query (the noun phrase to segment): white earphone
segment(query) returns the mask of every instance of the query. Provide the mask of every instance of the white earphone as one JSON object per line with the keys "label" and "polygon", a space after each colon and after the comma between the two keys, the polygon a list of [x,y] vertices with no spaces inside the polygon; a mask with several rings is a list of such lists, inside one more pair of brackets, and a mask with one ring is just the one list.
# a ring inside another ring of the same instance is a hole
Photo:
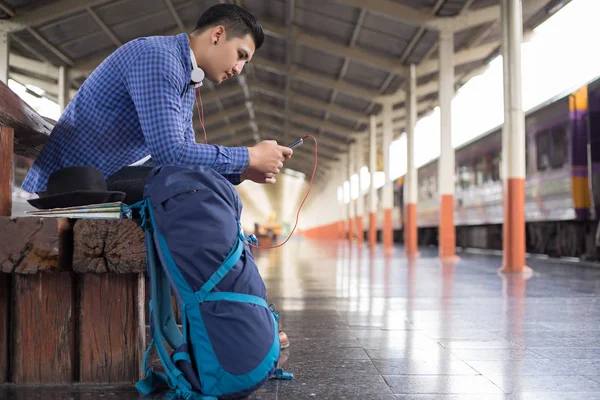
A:
{"label": "white earphone", "polygon": [[205,76],[205,75],[204,71],[200,68],[198,67],[195,56],[192,50],[193,49],[190,49],[190,53],[192,65],[193,66],[191,74],[191,80],[194,84],[195,88],[196,87],[202,86],[202,82]]}

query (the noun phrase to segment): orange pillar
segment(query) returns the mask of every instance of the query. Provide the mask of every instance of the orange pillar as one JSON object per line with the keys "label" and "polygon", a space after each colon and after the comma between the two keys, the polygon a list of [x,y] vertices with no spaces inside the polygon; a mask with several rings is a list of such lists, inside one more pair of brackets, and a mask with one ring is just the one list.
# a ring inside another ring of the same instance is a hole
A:
{"label": "orange pillar", "polygon": [[504,97],[505,121],[502,134],[503,175],[505,194],[504,198],[503,259],[502,272],[522,272],[527,268],[525,264],[525,215],[524,211],[525,195],[525,140],[525,121],[522,103],[521,54],[522,32],[522,9],[521,0],[501,0],[502,45],[504,68]]}
{"label": "orange pillar", "polygon": [[364,244],[364,232],[363,217],[359,215],[359,216],[356,217],[356,228],[357,242],[360,247]]}
{"label": "orange pillar", "polygon": [[405,252],[408,257],[413,257],[418,255],[418,240],[417,219],[416,204],[407,204],[404,208],[404,234]]}
{"label": "orange pillar", "polygon": [[370,212],[369,215],[369,245],[372,249],[376,246],[377,242],[377,217],[375,212]]}
{"label": "orange pillar", "polygon": [[456,257],[456,245],[454,219],[454,184],[455,156],[451,141],[451,105],[454,94],[454,40],[452,32],[441,31],[439,39],[440,75],[439,95],[440,101],[441,139],[440,148],[441,152],[438,163],[438,180],[440,199],[439,248],[439,256],[444,259]]}
{"label": "orange pillar", "polygon": [[384,209],[383,233],[383,244],[386,251],[393,248],[393,237],[392,214],[392,209]]}

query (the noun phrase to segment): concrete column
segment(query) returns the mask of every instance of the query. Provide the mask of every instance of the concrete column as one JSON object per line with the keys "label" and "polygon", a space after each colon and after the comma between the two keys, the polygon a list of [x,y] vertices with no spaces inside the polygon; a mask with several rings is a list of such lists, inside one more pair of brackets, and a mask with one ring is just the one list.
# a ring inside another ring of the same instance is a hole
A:
{"label": "concrete column", "polygon": [[70,100],[69,91],[69,72],[68,68],[64,66],[59,66],[58,89],[58,100],[61,114],[65,110]]}
{"label": "concrete column", "polygon": [[414,132],[417,119],[416,80],[416,69],[414,64],[411,64],[409,68],[407,99],[408,104],[407,117],[407,172],[403,187],[404,195],[403,215],[404,217],[404,236],[405,250],[407,257],[416,257],[418,253],[417,207],[417,171],[415,165],[415,158],[414,154],[415,144]]}
{"label": "concrete column", "polygon": [[363,138],[357,138],[355,146],[355,160],[354,169],[358,176],[358,197],[356,203],[356,226],[357,242],[359,246],[363,246],[364,242],[364,194],[362,188],[364,182],[360,172],[364,162],[364,142]]}
{"label": "concrete column", "polygon": [[0,20],[0,81],[8,85],[9,65],[10,39],[8,32],[7,26]]}
{"label": "concrete column", "polygon": [[390,101],[386,101],[383,105],[383,159],[385,178],[385,183],[383,187],[382,200],[384,213],[383,228],[383,241],[384,249],[389,252],[393,249],[393,236],[392,219],[393,197],[393,183],[390,177],[390,146],[392,139],[392,104]]}
{"label": "concrete column", "polygon": [[438,181],[440,197],[439,251],[439,257],[444,258],[452,258],[456,255],[454,216],[454,187],[455,165],[455,156],[451,140],[451,104],[454,94],[454,41],[452,32],[441,31],[439,37],[440,43],[439,47],[440,77],[439,93],[440,103],[441,133],[441,152],[438,164]]}
{"label": "concrete column", "polygon": [[[348,207],[345,206],[343,196],[339,207],[341,215],[339,216],[341,217],[339,227],[339,238],[344,239],[348,237],[347,231],[348,231],[347,225],[348,217]],[[345,169],[345,165],[344,154],[340,158],[340,165],[337,169],[335,179],[339,184],[342,188],[343,193],[343,185],[346,179]]]}
{"label": "concrete column", "polygon": [[376,159],[377,155],[376,146],[377,142],[376,131],[376,119],[375,115],[371,115],[369,120],[370,124],[369,137],[369,171],[370,175],[369,198],[369,246],[373,249],[377,243],[377,193],[374,184],[376,169]]}
{"label": "concrete column", "polygon": [[525,219],[524,215],[525,193],[525,122],[522,104],[521,49],[523,31],[522,12],[522,5],[521,0],[501,0],[501,18],[503,45],[504,85],[504,94],[505,120],[502,133],[502,156],[504,195],[503,258],[502,272],[522,272],[526,269],[525,262]]}
{"label": "concrete column", "polygon": [[353,240],[355,233],[355,211],[354,202],[352,198],[352,182],[351,177],[353,172],[354,156],[354,143],[351,143],[348,150],[347,167],[347,177],[349,184],[349,193],[348,214],[349,230],[348,234],[348,238],[351,242]]}

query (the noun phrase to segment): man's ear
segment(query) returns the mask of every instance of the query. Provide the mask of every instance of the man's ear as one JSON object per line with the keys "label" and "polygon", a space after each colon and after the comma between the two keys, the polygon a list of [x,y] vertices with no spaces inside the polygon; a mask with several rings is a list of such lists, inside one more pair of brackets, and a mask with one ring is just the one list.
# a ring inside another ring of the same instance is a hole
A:
{"label": "man's ear", "polygon": [[221,41],[225,39],[225,28],[223,25],[219,25],[215,27],[214,27],[211,32],[211,39],[213,43],[216,42]]}

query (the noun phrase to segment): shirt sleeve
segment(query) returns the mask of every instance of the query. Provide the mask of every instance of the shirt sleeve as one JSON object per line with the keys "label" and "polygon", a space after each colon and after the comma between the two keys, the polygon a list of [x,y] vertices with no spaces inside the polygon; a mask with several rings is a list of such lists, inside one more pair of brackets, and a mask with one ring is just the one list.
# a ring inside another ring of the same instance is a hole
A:
{"label": "shirt sleeve", "polygon": [[131,67],[126,76],[126,84],[136,109],[147,145],[153,159],[157,164],[184,165],[207,165],[222,174],[240,174],[246,169],[249,161],[248,149],[244,147],[230,147],[192,142],[185,139],[187,127],[184,115],[188,110],[182,110],[182,100],[180,95],[189,83],[186,79],[186,72],[180,60],[166,49],[150,47],[145,50]]}

